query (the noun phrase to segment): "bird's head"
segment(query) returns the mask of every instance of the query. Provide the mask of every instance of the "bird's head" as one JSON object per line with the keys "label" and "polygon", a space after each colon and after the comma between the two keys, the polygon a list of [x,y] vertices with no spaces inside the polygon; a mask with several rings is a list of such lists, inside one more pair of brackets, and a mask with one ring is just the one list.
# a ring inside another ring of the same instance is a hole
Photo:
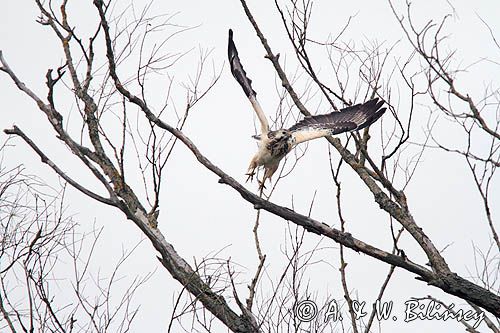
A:
{"label": "bird's head", "polygon": [[287,139],[290,135],[290,133],[288,130],[284,129],[280,129],[275,131],[271,131],[267,134],[270,139],[274,139],[278,140],[286,137]]}
{"label": "bird's head", "polygon": [[[280,130],[273,131],[269,131],[267,135],[268,138],[270,139],[274,139],[278,140],[283,138],[287,138],[291,135],[289,130],[284,129],[280,129]],[[261,134],[256,134],[258,135],[254,135],[251,137],[257,140],[261,140]]]}

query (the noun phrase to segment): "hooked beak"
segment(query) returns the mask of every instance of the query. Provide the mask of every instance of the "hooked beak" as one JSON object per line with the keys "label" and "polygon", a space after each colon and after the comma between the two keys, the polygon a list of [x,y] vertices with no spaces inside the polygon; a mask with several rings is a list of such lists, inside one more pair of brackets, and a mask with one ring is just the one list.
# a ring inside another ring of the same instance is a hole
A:
{"label": "hooked beak", "polygon": [[261,135],[259,134],[255,135],[254,135],[251,137],[257,140],[260,140],[261,139]]}

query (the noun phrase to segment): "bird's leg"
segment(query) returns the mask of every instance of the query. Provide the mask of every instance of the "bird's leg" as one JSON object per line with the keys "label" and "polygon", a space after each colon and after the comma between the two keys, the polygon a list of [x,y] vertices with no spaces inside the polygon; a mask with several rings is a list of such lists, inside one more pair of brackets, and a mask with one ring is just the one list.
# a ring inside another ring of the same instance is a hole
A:
{"label": "bird's leg", "polygon": [[265,172],[262,181],[259,181],[259,190],[266,188],[265,186],[265,182],[268,178],[270,183],[271,182],[271,178],[277,169],[279,165],[279,162],[270,166],[265,166]]}
{"label": "bird's leg", "polygon": [[266,189],[265,183],[265,179],[264,177],[262,181],[261,181],[257,179],[257,180],[259,184],[259,191],[263,191],[261,190]]}
{"label": "bird's leg", "polygon": [[246,181],[246,182],[250,181],[248,180],[253,181],[253,178],[255,174],[255,169],[257,168],[257,164],[254,157],[251,161],[246,174],[248,177]]}

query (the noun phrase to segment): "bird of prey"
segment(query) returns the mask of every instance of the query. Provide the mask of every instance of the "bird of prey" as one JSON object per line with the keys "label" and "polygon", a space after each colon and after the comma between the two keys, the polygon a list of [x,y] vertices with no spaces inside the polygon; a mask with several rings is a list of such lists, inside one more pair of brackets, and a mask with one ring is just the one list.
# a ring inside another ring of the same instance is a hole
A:
{"label": "bird of prey", "polygon": [[269,130],[268,121],[256,97],[256,93],[251,86],[252,81],[247,76],[240,61],[236,47],[233,40],[233,31],[229,28],[228,55],[232,75],[238,82],[255,110],[260,123],[260,134],[253,137],[258,140],[258,151],[251,160],[247,172],[248,180],[252,180],[258,167],[263,166],[265,170],[262,181],[259,181],[260,189],[264,188],[265,180],[270,179],[277,169],[282,158],[286,156],[295,146],[303,142],[331,135],[363,129],[373,123],[382,116],[386,109],[381,106],[385,103],[376,98],[361,104],[357,104],[331,113],[306,117],[288,129]]}

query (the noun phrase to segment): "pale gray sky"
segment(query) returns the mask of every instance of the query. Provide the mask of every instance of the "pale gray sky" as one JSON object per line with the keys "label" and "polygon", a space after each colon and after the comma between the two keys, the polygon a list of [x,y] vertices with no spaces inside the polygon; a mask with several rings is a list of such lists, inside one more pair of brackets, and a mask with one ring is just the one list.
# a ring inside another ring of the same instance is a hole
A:
{"label": "pale gray sky", "polygon": [[[213,90],[194,108],[184,131],[208,158],[239,181],[244,182],[247,165],[256,147],[250,136],[254,134],[252,109],[240,88],[230,74],[226,59],[227,30],[232,27],[242,61],[267,115],[274,116],[279,100],[276,91],[280,88],[270,62],[237,0],[209,1],[191,1],[155,2],[151,14],[176,14],[171,22],[195,28],[172,40],[169,49],[192,52],[177,64],[172,72],[179,81],[195,71],[198,48],[212,50],[208,65],[218,71],[224,66],[221,78]],[[222,249],[218,257],[229,258],[240,265],[241,295],[246,296],[246,282],[253,276],[257,261],[252,232],[255,210],[198,163],[189,151],[179,144],[164,179],[159,227],[178,252],[191,263]],[[416,220],[440,249],[451,243],[444,255],[453,271],[467,278],[474,276],[473,243],[485,251],[490,242],[485,216],[465,163],[460,157],[430,150],[424,154],[422,162],[407,190],[409,204]],[[58,43],[47,28],[34,22],[39,14],[35,5],[25,1],[5,0],[0,11],[0,47],[11,67],[28,86],[44,97],[46,70],[62,64],[62,56]],[[452,1],[456,11],[446,27],[450,37],[446,42],[449,49],[457,49],[455,61],[465,66],[483,58],[492,59],[498,63],[484,62],[471,67],[469,72],[460,75],[458,85],[480,100],[486,85],[498,86],[500,54],[479,17],[489,24],[493,32],[500,38],[499,1]],[[316,1],[311,24],[311,38],[325,41],[329,34],[336,35],[351,15],[354,19],[343,37],[359,46],[373,39],[389,47],[400,40],[391,58],[408,56],[408,46],[386,1]],[[273,201],[290,207],[292,202],[296,211],[306,214],[315,191],[316,195],[312,218],[339,227],[335,203],[335,188],[331,180],[326,142],[318,140],[309,144],[307,152],[293,172],[278,185]],[[172,310],[173,295],[179,292],[180,286],[159,264],[151,246],[145,240],[120,272],[128,278],[155,270],[155,274],[135,297],[141,309],[132,331],[164,332]],[[0,95],[3,101],[0,129],[18,125],[73,177],[90,186],[96,185],[75,159],[68,159],[69,150],[59,144],[45,118],[32,102],[17,90],[5,74],[0,75]],[[136,227],[115,210],[96,203],[71,189],[67,196],[68,212],[74,215],[83,230],[89,230],[93,224],[105,227],[99,247],[101,252],[94,264],[104,275],[125,249],[131,249],[142,237]],[[344,215],[348,221],[348,231],[358,238],[386,250],[392,249],[388,216],[382,212],[354,173],[346,168],[342,174]],[[318,294],[319,304],[329,294],[342,301],[338,270],[338,245],[329,240],[322,240],[314,234],[306,234],[306,250],[319,245],[318,263],[313,265],[306,276],[310,281],[309,290]],[[349,285],[360,300],[372,303],[389,267],[361,254],[347,251]],[[275,53],[280,53],[288,73],[293,73],[298,65],[272,2],[249,5]],[[281,253],[286,233],[286,222],[263,212],[260,234],[269,276],[275,281],[284,268],[284,258]],[[394,301],[395,308],[402,312],[405,300],[430,294],[448,303],[455,302],[458,307],[467,308],[462,302],[416,280],[412,274],[397,270],[383,299]],[[9,165],[24,164],[27,172],[41,176],[48,184],[58,184],[58,179],[21,140],[15,139],[7,153]],[[382,322],[382,332],[402,331],[409,332],[463,330],[460,323],[418,320],[410,323],[400,320]],[[419,26],[430,19],[437,19],[454,10],[445,2],[414,1],[416,22]],[[90,2],[70,4],[70,16],[80,32],[92,31],[96,23],[95,11]],[[404,235],[400,245],[413,260],[425,264],[425,257],[408,235]],[[414,141],[421,142],[429,110],[423,106],[414,111],[419,126],[414,126]],[[149,93],[155,100],[165,93],[165,78],[155,77],[149,84]],[[453,142],[458,132],[450,129],[445,118],[438,122],[439,136],[445,142]],[[319,69],[327,72],[329,68],[325,51],[318,48],[313,51]],[[70,98],[63,96],[60,102],[76,123],[79,115]],[[329,112],[326,102],[319,105],[317,97],[307,107],[320,113]],[[184,102],[182,87],[176,85],[174,93],[177,108],[182,109]],[[499,178],[493,183],[492,202],[500,202]],[[399,96],[394,82],[393,98],[400,98],[402,109],[408,102],[408,94]],[[380,137],[380,124],[372,128],[374,137]],[[266,278],[263,284],[265,294],[271,293]],[[134,1],[137,11],[144,6],[144,1]],[[246,187],[256,190],[257,185],[248,183]],[[304,88],[303,79],[296,87]],[[131,181],[141,183],[139,176]]]}

